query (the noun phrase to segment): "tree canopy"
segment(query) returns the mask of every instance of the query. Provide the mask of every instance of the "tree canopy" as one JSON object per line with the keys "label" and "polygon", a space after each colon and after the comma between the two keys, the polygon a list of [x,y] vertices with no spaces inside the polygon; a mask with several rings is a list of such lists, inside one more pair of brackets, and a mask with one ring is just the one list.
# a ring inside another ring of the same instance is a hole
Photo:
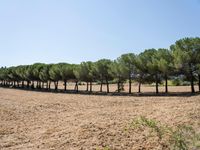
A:
{"label": "tree canopy", "polygon": [[191,92],[194,93],[195,91],[194,85],[197,84],[200,92],[200,37],[194,38],[185,38],[178,40],[170,46],[170,49],[158,48],[160,49],[147,49],[139,54],[130,53],[124,54],[114,60],[105,59],[101,59],[95,62],[88,61],[78,64],[60,63],[56,64],[52,64],[36,63],[32,65],[22,65],[14,67],[4,67],[0,68],[0,86],[12,87],[17,88],[22,88],[43,89],[46,84],[46,89],[50,90],[52,81],[54,84],[55,90],[58,90],[58,83],[63,82],[64,87],[64,91],[67,91],[67,82],[76,82],[75,89],[78,93],[78,82],[87,82],[86,91],[92,92],[92,87],[93,83],[100,83],[100,92],[102,92],[102,87],[105,83],[107,87],[107,91],[109,94],[109,86],[110,82],[117,84],[117,92],[120,92],[123,88],[123,83],[127,81],[129,86],[128,92],[132,94],[132,82],[138,82],[138,92],[141,92],[141,84],[148,83],[155,84],[156,89],[156,93],[159,93],[159,84],[164,82],[165,86],[165,92],[168,93],[168,79],[176,77],[176,78],[183,77],[190,82],[191,88]]}

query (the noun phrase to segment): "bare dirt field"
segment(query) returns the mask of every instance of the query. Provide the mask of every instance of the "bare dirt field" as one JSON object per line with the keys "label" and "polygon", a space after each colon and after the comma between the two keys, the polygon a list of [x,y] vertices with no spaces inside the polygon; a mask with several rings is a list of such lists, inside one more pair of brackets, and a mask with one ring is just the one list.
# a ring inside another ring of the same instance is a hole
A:
{"label": "bare dirt field", "polygon": [[[0,88],[0,149],[11,150],[19,150],[36,149],[47,150],[51,149],[60,150],[88,150],[92,149],[96,150],[111,150],[109,149],[128,150],[169,149],[172,145],[170,142],[170,132],[161,130],[161,126],[166,126],[174,129],[180,126],[188,126],[194,129],[195,133],[200,133],[200,95],[190,96],[162,96],[150,96],[152,97],[143,96],[139,97],[135,96],[105,96],[89,95],[71,94],[53,93],[39,92]],[[190,87],[169,87],[169,89],[177,91],[190,91]],[[152,87],[142,87],[142,90],[146,91],[155,89]],[[196,146],[198,150],[199,139],[197,138],[195,142]],[[138,119],[143,118],[143,123]],[[171,138],[175,141],[176,137]],[[159,133],[163,133],[160,137]],[[145,118],[147,118],[146,123],[145,122]]]}

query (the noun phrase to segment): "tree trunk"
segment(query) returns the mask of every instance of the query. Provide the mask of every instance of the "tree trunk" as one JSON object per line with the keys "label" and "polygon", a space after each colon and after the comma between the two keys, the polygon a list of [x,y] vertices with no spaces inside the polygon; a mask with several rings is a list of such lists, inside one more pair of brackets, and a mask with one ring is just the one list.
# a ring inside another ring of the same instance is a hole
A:
{"label": "tree trunk", "polygon": [[109,92],[109,84],[107,79],[106,79],[107,91],[108,94]]}
{"label": "tree trunk", "polygon": [[77,86],[76,91],[78,94],[78,82],[77,80],[76,84]]}
{"label": "tree trunk", "polygon": [[51,81],[49,81],[48,88],[50,91],[51,87]]}
{"label": "tree trunk", "polygon": [[158,87],[158,76],[156,74],[156,94],[160,93],[159,92]]}
{"label": "tree trunk", "polygon": [[22,81],[22,88],[24,88],[24,81]]}
{"label": "tree trunk", "polygon": [[87,81],[86,85],[87,83],[86,91],[88,91],[89,87],[89,83]]}
{"label": "tree trunk", "polygon": [[90,82],[90,92],[92,92],[92,82]]}
{"label": "tree trunk", "polygon": [[41,88],[41,81],[39,81],[39,86],[38,84],[40,90]]}
{"label": "tree trunk", "polygon": [[103,81],[101,81],[100,90],[101,93],[102,91],[102,89]]}
{"label": "tree trunk", "polygon": [[165,77],[165,93],[168,93],[168,78],[166,74]]}
{"label": "tree trunk", "polygon": [[38,80],[36,83],[36,88],[38,88]]}
{"label": "tree trunk", "polygon": [[129,94],[131,94],[132,90],[132,84],[131,77],[129,77]]}
{"label": "tree trunk", "polygon": [[191,84],[191,92],[194,93],[195,93],[194,84],[194,77],[192,71],[190,72],[191,78],[191,82],[190,80]]}
{"label": "tree trunk", "polygon": [[34,89],[34,81],[32,81],[32,83],[31,88]]}
{"label": "tree trunk", "polygon": [[55,90],[56,92],[57,89],[56,82],[54,82]]}
{"label": "tree trunk", "polygon": [[158,86],[158,82],[156,80],[156,93],[158,94],[159,93]]}
{"label": "tree trunk", "polygon": [[76,81],[74,90],[77,92],[78,92],[78,81]]}
{"label": "tree trunk", "polygon": [[138,87],[138,93],[141,93],[141,82],[139,82]]}
{"label": "tree trunk", "polygon": [[119,94],[120,91],[120,81],[118,81],[117,84],[117,90]]}
{"label": "tree trunk", "polygon": [[67,89],[67,81],[65,79],[64,84],[64,91],[68,90]]}
{"label": "tree trunk", "polygon": [[46,83],[46,89],[48,89],[48,80]]}
{"label": "tree trunk", "polygon": [[30,81],[27,81],[27,87],[28,89],[30,85]]}
{"label": "tree trunk", "polygon": [[199,89],[199,93],[200,91],[200,74],[198,74],[199,81],[198,83]]}
{"label": "tree trunk", "polygon": [[55,87],[55,91],[59,90],[58,89],[58,81],[55,81],[54,83]]}
{"label": "tree trunk", "polygon": [[75,81],[74,91],[76,91],[77,85]]}
{"label": "tree trunk", "polygon": [[44,82],[42,80],[42,89],[44,89]]}

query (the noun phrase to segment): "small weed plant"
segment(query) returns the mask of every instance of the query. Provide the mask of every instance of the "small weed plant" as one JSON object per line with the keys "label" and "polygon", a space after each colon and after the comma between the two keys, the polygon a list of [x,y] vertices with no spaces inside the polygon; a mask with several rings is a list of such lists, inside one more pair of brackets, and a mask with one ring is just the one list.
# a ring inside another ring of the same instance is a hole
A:
{"label": "small weed plant", "polygon": [[[149,128],[150,130],[149,136],[150,135],[153,133],[155,133],[159,140],[159,143],[163,146],[163,150],[164,148],[174,150],[196,150],[200,149],[200,134],[196,133],[196,132],[193,127],[184,125],[181,125],[175,128],[170,127],[166,125],[162,125],[162,124],[153,119],[149,119],[143,116],[133,120],[129,126],[125,128],[125,131],[127,131],[132,128],[141,128],[139,129]],[[162,142],[162,140],[165,141],[165,143]],[[168,138],[167,143],[166,142],[166,138],[167,140]]]}

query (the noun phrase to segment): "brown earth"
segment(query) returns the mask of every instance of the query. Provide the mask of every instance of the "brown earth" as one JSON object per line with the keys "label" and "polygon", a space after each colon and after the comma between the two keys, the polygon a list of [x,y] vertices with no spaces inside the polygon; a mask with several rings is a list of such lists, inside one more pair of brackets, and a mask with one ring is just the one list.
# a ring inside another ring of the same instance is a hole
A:
{"label": "brown earth", "polygon": [[[144,131],[131,129],[127,132],[125,129],[129,126],[134,119],[143,116],[152,119],[154,119],[160,123],[171,127],[175,127],[182,124],[192,126],[198,133],[200,130],[200,96],[165,96],[161,97],[153,96],[149,97],[119,96],[105,96],[85,95],[73,94],[51,93],[6,89],[0,88],[0,149],[11,150],[19,150],[36,149],[47,150],[51,149],[60,150],[73,150],[84,149],[82,150],[99,149],[139,150],[146,149],[164,149],[159,141],[156,137],[147,138],[147,133]],[[175,91],[190,91],[190,87],[171,87],[168,89]],[[150,91],[154,90],[154,87],[142,87],[142,91]],[[114,90],[115,86],[110,88]],[[97,89],[99,87],[93,87]]]}

